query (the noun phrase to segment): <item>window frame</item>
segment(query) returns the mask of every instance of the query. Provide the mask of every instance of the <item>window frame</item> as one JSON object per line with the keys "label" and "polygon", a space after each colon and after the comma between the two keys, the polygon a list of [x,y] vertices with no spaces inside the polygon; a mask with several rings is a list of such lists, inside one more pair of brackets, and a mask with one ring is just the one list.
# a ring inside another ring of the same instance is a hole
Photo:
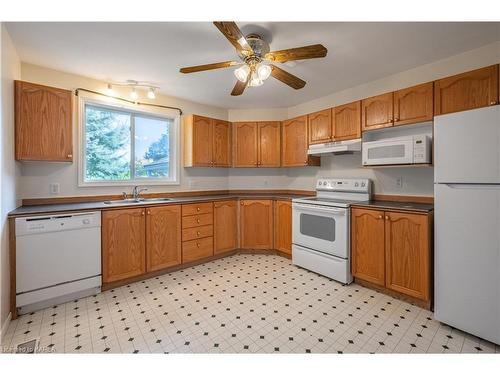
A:
{"label": "window frame", "polygon": [[[137,105],[131,105],[119,103],[114,99],[110,99],[104,100],[100,98],[79,96],[79,135],[78,168],[78,187],[85,187],[124,186],[149,185],[180,185],[180,115],[175,111],[166,109],[150,107],[144,108]],[[131,142],[130,146],[131,158],[131,178],[128,180],[107,180],[85,181],[86,161],[86,116],[85,109],[86,105],[102,108],[107,108],[113,111],[140,116],[148,118],[170,120],[172,123],[169,133],[169,164],[170,172],[169,177],[161,178],[139,177],[135,177],[135,142],[134,138],[135,128],[135,117],[131,115]]]}

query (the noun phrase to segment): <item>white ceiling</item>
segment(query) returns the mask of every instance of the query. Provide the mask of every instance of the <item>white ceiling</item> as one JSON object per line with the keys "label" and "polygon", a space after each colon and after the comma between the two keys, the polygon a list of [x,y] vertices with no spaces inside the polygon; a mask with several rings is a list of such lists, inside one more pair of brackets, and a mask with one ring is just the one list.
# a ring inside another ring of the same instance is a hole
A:
{"label": "white ceiling", "polygon": [[319,43],[328,48],[327,58],[299,61],[292,67],[285,64],[283,68],[308,82],[304,89],[294,90],[270,77],[261,87],[247,89],[241,97],[229,96],[235,81],[232,68],[197,73],[186,75],[179,73],[179,67],[237,59],[234,48],[211,22],[159,23],[9,23],[7,26],[22,61],[103,80],[122,81],[129,79],[153,82],[161,87],[161,92],[168,95],[225,108],[252,108],[288,107],[341,90],[485,45],[500,39],[499,23],[282,23],[278,22],[260,23],[238,23],[244,34],[258,32],[271,44],[271,51]]}

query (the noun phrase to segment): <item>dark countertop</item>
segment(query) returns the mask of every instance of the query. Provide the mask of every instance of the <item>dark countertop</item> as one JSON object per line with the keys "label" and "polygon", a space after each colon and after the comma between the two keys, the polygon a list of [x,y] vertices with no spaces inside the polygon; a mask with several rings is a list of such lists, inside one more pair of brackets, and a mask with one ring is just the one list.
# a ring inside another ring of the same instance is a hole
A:
{"label": "dark countertop", "polygon": [[363,202],[351,204],[351,207],[361,207],[379,209],[387,209],[407,211],[430,212],[434,210],[434,204],[417,203],[409,202],[384,201],[371,200],[373,201]]}
{"label": "dark countertop", "polygon": [[154,201],[156,202],[124,203],[105,204],[103,201],[93,202],[69,203],[21,206],[10,212],[7,217],[14,217],[32,215],[39,215],[63,212],[72,212],[94,210],[102,210],[118,208],[131,207],[158,206],[162,205],[183,204],[200,202],[213,201],[232,199],[262,199],[285,200],[290,200],[294,198],[302,197],[302,195],[263,193],[246,193],[242,194],[201,195],[199,196],[172,197],[168,201],[162,202]]}

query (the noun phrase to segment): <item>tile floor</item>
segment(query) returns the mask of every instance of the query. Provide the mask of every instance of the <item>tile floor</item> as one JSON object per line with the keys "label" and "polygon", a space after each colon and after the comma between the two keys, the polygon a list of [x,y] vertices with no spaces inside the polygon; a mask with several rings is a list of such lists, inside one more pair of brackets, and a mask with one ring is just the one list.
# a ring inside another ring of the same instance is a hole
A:
{"label": "tile floor", "polygon": [[115,289],[99,294],[23,316],[11,323],[2,342],[3,352],[10,351],[20,343],[39,338],[40,352],[73,353],[456,353],[499,353],[500,347],[435,321],[431,312],[355,284],[345,286],[311,272],[293,266],[289,260],[278,256],[239,254]]}

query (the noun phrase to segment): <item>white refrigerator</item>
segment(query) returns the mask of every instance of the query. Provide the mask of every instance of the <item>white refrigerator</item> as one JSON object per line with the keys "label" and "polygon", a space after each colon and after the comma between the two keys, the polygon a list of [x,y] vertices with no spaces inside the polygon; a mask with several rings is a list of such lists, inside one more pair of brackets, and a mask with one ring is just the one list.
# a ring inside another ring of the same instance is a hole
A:
{"label": "white refrigerator", "polygon": [[435,210],[435,318],[444,323],[500,345],[500,105],[434,117]]}

